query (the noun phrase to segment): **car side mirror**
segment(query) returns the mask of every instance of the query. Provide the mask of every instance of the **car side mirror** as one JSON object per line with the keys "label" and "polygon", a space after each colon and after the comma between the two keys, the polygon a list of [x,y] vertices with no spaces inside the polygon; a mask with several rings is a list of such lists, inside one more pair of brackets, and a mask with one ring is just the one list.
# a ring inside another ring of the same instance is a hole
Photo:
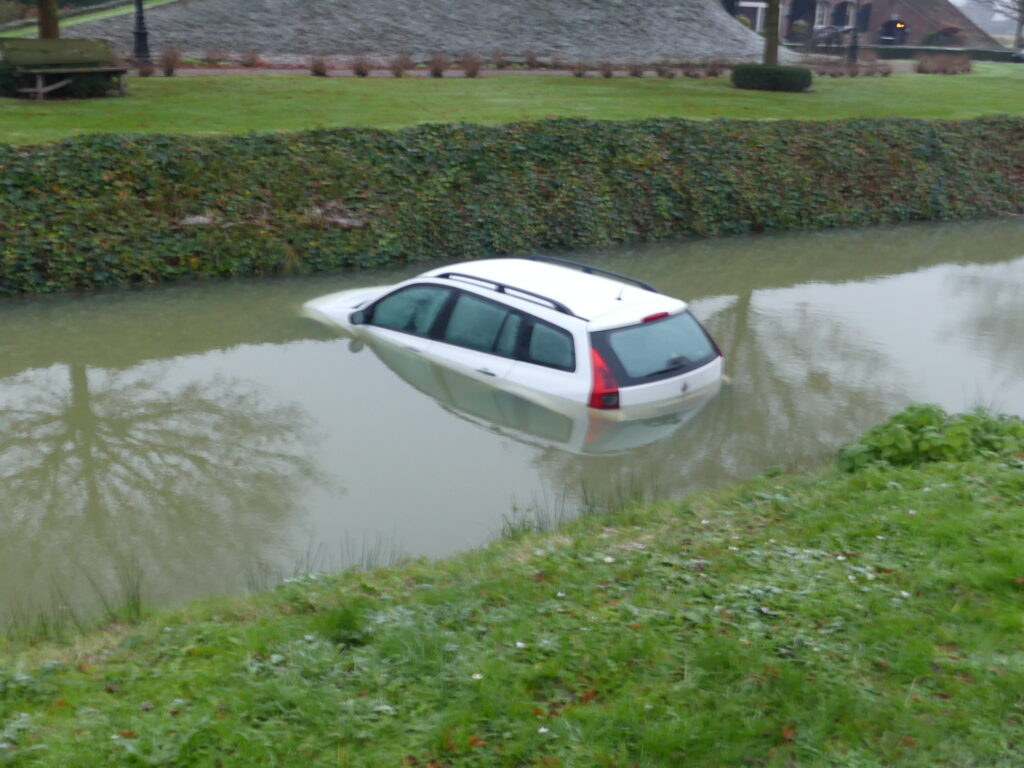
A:
{"label": "car side mirror", "polygon": [[349,320],[352,325],[358,325],[365,324],[367,321],[366,313],[362,310],[358,310],[351,314]]}

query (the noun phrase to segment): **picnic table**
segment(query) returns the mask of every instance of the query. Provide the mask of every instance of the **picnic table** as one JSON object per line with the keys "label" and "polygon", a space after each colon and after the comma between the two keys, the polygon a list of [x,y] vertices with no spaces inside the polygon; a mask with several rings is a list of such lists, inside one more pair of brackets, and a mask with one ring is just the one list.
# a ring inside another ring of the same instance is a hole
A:
{"label": "picnic table", "polygon": [[19,93],[24,93],[35,99],[45,99],[46,95],[67,86],[77,77],[93,74],[109,75],[116,78],[119,95],[126,96],[124,77],[128,70],[127,66],[117,63],[109,41],[89,38],[46,40],[7,38],[0,38],[0,60],[13,66],[15,73],[23,85],[17,89]]}

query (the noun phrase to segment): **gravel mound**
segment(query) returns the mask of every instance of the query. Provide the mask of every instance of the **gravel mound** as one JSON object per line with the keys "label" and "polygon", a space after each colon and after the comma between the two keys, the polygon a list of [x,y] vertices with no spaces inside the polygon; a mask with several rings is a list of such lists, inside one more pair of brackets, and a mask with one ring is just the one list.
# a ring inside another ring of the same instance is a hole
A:
{"label": "gravel mound", "polygon": [[[758,60],[764,40],[728,15],[718,0],[483,0],[473,3],[462,0],[217,0],[182,0],[146,11],[151,51],[172,47],[194,56],[216,49],[230,55],[252,50],[264,56],[389,56],[406,52],[420,59],[439,51],[454,56],[469,50],[485,55],[500,53],[514,59],[530,51],[548,59],[624,62],[653,62],[660,58]],[[120,50],[131,51],[134,15],[75,25],[72,36],[107,38]]]}

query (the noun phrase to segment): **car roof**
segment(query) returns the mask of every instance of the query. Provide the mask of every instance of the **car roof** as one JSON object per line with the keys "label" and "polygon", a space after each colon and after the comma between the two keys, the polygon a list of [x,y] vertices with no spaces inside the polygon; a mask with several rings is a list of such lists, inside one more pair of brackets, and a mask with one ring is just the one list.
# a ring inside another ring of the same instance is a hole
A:
{"label": "car roof", "polygon": [[421,277],[441,277],[449,273],[490,281],[538,295],[564,306],[573,314],[586,321],[593,330],[636,322],[651,313],[664,312],[674,313],[686,308],[685,302],[611,277],[583,272],[579,269],[545,261],[519,258],[497,258],[471,261],[450,265],[425,272]]}

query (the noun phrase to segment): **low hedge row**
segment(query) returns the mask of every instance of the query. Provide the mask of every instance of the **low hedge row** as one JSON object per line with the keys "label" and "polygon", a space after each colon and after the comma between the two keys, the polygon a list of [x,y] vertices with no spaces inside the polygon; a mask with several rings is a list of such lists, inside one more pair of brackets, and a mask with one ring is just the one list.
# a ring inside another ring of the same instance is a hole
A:
{"label": "low hedge row", "polygon": [[555,249],[591,248],[622,242],[786,229],[859,226],[888,222],[988,217],[1024,211],[1024,119],[986,118],[969,121],[861,120],[824,123],[654,120],[633,122],[549,121],[502,126],[432,125],[397,131],[347,129],[217,138],[99,135],[28,147],[0,146],[0,294],[44,292],[208,276],[300,272]]}
{"label": "low hedge row", "polygon": [[948,47],[920,46],[890,46],[879,45],[875,46],[861,46],[861,51],[874,51],[880,59],[913,59],[922,54],[968,54],[973,61],[1011,62],[1014,51],[1009,49],[998,50],[980,49],[969,49]]}

